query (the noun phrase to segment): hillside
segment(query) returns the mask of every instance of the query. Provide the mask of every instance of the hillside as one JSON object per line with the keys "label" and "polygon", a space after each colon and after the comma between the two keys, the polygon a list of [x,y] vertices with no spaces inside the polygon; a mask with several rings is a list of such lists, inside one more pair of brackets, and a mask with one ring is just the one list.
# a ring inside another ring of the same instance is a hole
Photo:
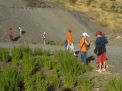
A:
{"label": "hillside", "polygon": [[[112,30],[100,25],[102,24],[98,23],[100,22],[90,20],[88,12],[80,12],[73,10],[68,9],[62,4],[57,3],[55,2],[51,2],[48,0],[34,0],[36,1],[30,0],[13,0],[9,1],[5,0],[6,1],[2,0],[0,2],[0,17],[1,23],[0,30],[0,41],[8,41],[7,33],[7,29],[10,27],[11,27],[15,30],[14,35],[15,38],[19,36],[19,33],[17,27],[20,26],[21,26],[26,33],[19,39],[15,42],[21,42],[38,43],[42,43],[41,34],[42,32],[46,31],[48,34],[48,42],[50,41],[59,42],[63,42],[65,38],[65,35],[69,27],[70,28],[71,28],[73,32],[73,36],[74,40],[75,43],[79,43],[80,35],[81,37],[82,32],[87,32],[89,33],[91,37],[95,37],[95,32],[99,30],[104,31],[111,40],[111,37],[117,38],[116,37],[120,35],[113,35],[115,33],[107,30]],[[93,40],[94,40],[94,38],[90,39]]]}

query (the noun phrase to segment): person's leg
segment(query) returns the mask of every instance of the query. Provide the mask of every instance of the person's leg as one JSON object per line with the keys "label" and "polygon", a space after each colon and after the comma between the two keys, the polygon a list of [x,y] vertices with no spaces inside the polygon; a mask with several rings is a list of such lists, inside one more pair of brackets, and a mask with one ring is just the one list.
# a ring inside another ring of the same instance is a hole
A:
{"label": "person's leg", "polygon": [[22,31],[20,31],[20,38],[22,35]]}
{"label": "person's leg", "polygon": [[102,54],[98,56],[97,60],[99,68],[99,69],[95,71],[98,71],[100,74],[102,71]]}
{"label": "person's leg", "polygon": [[86,52],[81,52],[81,58],[84,63],[86,63]]}
{"label": "person's leg", "polygon": [[72,50],[74,53],[74,46],[72,42],[70,45],[71,52]]}
{"label": "person's leg", "polygon": [[46,45],[46,39],[44,37],[43,42],[44,40],[44,45]]}
{"label": "person's leg", "polygon": [[99,62],[99,72],[101,72],[102,68],[102,64],[103,63]]}
{"label": "person's leg", "polygon": [[105,53],[102,55],[103,67],[102,71],[105,71],[106,67],[106,57]]}
{"label": "person's leg", "polygon": [[81,59],[82,63],[84,61],[83,58],[84,60],[83,54],[80,50]]}
{"label": "person's leg", "polygon": [[104,54],[105,58],[105,68],[108,68],[107,57],[106,51]]}
{"label": "person's leg", "polygon": [[103,62],[103,67],[102,71],[105,71],[106,67],[106,62]]}
{"label": "person's leg", "polygon": [[67,45],[67,50],[69,50],[70,46],[69,42]]}
{"label": "person's leg", "polygon": [[9,35],[10,37],[10,41],[14,40],[13,39],[13,35]]}

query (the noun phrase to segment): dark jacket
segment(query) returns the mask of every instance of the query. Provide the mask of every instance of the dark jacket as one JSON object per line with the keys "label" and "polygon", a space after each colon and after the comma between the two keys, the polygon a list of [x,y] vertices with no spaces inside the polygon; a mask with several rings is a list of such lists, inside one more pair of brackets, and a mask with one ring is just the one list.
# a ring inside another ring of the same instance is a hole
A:
{"label": "dark jacket", "polygon": [[95,42],[95,51],[94,49],[95,54],[99,55],[106,52],[106,45],[108,42],[105,36],[101,37],[98,37]]}

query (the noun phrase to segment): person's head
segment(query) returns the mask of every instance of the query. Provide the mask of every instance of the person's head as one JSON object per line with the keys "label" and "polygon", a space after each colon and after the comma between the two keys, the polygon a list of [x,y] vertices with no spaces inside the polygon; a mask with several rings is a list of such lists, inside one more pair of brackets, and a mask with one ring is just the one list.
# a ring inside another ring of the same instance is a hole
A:
{"label": "person's head", "polygon": [[85,32],[81,35],[86,38],[90,36]]}
{"label": "person's head", "polygon": [[69,30],[67,31],[71,33],[72,32],[71,29],[67,29]]}
{"label": "person's head", "polygon": [[43,32],[43,34],[46,34],[46,32]]}
{"label": "person's head", "polygon": [[101,31],[97,31],[96,34],[97,37],[102,37],[103,33]]}
{"label": "person's head", "polygon": [[10,30],[12,30],[11,26],[9,29]]}

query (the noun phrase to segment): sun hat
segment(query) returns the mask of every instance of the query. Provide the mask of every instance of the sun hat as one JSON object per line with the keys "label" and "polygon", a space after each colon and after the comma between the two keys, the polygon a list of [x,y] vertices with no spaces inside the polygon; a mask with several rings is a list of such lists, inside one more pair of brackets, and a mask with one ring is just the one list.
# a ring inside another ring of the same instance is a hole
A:
{"label": "sun hat", "polygon": [[89,37],[89,36],[85,31],[82,35],[82,36],[86,36]]}

